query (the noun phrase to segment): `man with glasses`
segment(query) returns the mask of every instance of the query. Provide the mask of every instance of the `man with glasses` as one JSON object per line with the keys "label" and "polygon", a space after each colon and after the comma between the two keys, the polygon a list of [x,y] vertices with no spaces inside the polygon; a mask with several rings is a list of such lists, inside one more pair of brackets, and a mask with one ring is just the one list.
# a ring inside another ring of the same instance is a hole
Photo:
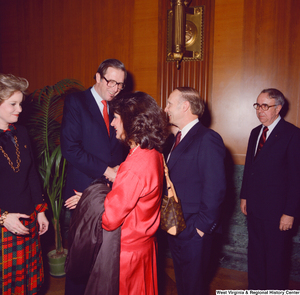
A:
{"label": "man with glasses", "polygon": [[300,129],[282,119],[280,113],[285,102],[285,96],[277,89],[265,89],[260,93],[254,106],[258,119],[262,124],[252,130],[248,145],[241,194],[241,211],[247,216],[248,226],[248,289],[264,290],[271,289],[284,290],[288,288],[288,278],[289,244],[292,240],[291,233],[295,218],[300,213]]}
{"label": "man with glasses", "polygon": [[[66,183],[64,191],[64,200],[69,199],[67,207],[71,209],[75,208],[79,200],[79,196],[73,196],[75,191],[82,192],[96,179],[103,177],[108,181],[113,182],[115,178],[120,163],[125,159],[126,153],[123,146],[117,138],[116,140],[115,130],[110,124],[113,119],[113,113],[109,113],[109,107],[108,102],[112,100],[125,86],[125,82],[127,74],[124,64],[118,60],[114,59],[107,59],[101,63],[94,77],[96,81],[94,86],[85,91],[73,93],[66,97],[64,106],[64,110],[61,129],[61,143],[62,153],[68,162]],[[66,281],[66,294],[84,294],[85,282],[73,282],[67,276]]]}

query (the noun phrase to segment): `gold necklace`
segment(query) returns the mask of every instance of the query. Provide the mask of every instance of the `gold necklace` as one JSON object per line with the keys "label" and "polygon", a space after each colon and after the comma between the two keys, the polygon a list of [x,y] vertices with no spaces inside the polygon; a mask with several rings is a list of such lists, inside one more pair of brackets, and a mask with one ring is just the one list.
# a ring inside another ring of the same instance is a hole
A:
{"label": "gold necklace", "polygon": [[19,145],[17,141],[17,137],[15,136],[14,136],[16,151],[16,155],[17,157],[16,162],[16,166],[15,168],[11,160],[7,154],[0,145],[0,149],[6,159],[7,159],[10,166],[16,174],[18,171],[19,173],[21,160],[20,157]]}

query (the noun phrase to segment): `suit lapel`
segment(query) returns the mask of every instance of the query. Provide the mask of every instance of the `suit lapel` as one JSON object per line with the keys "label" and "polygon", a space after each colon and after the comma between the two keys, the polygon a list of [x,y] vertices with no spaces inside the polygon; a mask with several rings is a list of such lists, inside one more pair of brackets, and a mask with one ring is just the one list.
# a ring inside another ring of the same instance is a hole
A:
{"label": "suit lapel", "polygon": [[115,137],[115,131],[114,127],[111,126],[111,123],[114,117],[114,113],[109,110],[109,118],[110,126],[109,124],[110,132],[110,137],[113,138]]}
{"label": "suit lapel", "polygon": [[256,145],[261,127],[263,125],[261,125],[257,127],[253,130],[253,132],[252,136],[249,142],[249,152],[251,156],[251,162],[255,161],[254,160],[254,156],[256,151]]}
{"label": "suit lapel", "polygon": [[[282,133],[285,121],[281,118],[280,120],[273,130],[270,135],[267,139],[264,145],[261,150],[258,154],[256,158],[257,159],[261,158],[259,157],[264,157],[268,152],[272,146],[274,146],[276,143],[281,134]],[[256,138],[257,140],[258,135],[257,134]],[[255,142],[256,145],[256,140]]]}
{"label": "suit lapel", "polygon": [[89,110],[93,119],[99,123],[103,131],[106,131],[107,134],[107,129],[105,124],[104,119],[99,108],[97,103],[90,90],[90,88],[86,93],[86,101]]}
{"label": "suit lapel", "polygon": [[173,167],[184,152],[193,142],[196,135],[201,126],[200,122],[199,122],[193,126],[178,145],[171,153],[168,163],[168,168],[171,169]]}

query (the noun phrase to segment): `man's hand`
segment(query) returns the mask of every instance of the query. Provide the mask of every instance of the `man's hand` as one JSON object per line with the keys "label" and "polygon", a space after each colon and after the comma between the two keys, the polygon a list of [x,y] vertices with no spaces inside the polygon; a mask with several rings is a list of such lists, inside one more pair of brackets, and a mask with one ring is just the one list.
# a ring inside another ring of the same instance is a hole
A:
{"label": "man's hand", "polygon": [[119,168],[119,166],[116,166],[112,168],[111,167],[107,167],[106,171],[104,173],[104,177],[105,175],[106,179],[112,182],[114,182],[115,178],[116,178],[117,172]]}
{"label": "man's hand", "polygon": [[113,170],[117,173],[120,166],[118,165],[114,167],[113,166]]}
{"label": "man's hand", "polygon": [[246,199],[241,199],[240,203],[240,207],[243,214],[246,215],[247,215],[247,214]]}
{"label": "man's hand", "polygon": [[293,225],[294,219],[294,217],[292,216],[290,216],[283,214],[280,220],[280,223],[279,228],[281,231],[285,231],[291,229]]}
{"label": "man's hand", "polygon": [[78,192],[74,190],[75,194],[76,195],[74,195],[68,199],[67,199],[65,203],[65,207],[67,207],[69,209],[75,209],[82,195],[82,193],[80,192]]}

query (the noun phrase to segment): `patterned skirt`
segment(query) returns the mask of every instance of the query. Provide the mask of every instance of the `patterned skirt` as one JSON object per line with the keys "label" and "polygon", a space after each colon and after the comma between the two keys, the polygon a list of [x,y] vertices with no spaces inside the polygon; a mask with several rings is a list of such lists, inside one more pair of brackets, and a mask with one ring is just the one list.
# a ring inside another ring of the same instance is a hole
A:
{"label": "patterned skirt", "polygon": [[38,291],[43,282],[44,278],[42,255],[40,246],[39,227],[37,220],[37,212],[41,212],[44,211],[43,205],[40,205],[39,210],[32,213],[28,219],[22,219],[21,222],[31,231],[27,236],[15,235],[10,232],[4,227],[1,228],[1,233],[0,240],[1,244],[0,255],[0,267],[1,265],[0,274],[1,272],[0,278],[1,282],[0,289],[0,294],[4,295],[15,294],[15,295],[22,294],[28,295],[37,294]]}

